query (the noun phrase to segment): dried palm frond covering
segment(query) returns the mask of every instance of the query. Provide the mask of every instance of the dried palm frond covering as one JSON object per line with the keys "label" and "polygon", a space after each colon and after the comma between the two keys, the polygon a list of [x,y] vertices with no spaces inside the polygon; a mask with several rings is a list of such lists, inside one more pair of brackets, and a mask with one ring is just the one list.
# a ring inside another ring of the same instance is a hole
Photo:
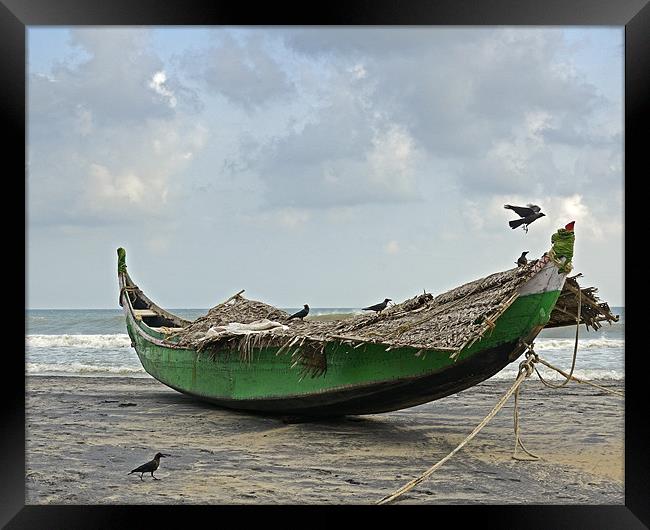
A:
{"label": "dried palm frond covering", "polygon": [[[477,339],[494,326],[493,322],[516,298],[516,289],[534,273],[534,266],[537,260],[533,260],[528,265],[497,273],[466,284],[435,297],[427,292],[389,307],[379,314],[363,314],[339,321],[288,320],[289,314],[273,306],[245,298],[239,293],[227,301],[214,307],[205,315],[174,335],[174,340],[177,344],[194,348],[200,351],[238,350],[243,360],[250,360],[255,348],[278,347],[278,352],[292,355],[308,374],[322,373],[326,370],[325,345],[333,341],[345,341],[351,344],[379,343],[390,349],[407,346],[424,350],[431,349],[448,351],[452,354],[459,351],[467,344]],[[227,325],[232,323],[249,324],[265,319],[283,325],[243,335],[227,331]]]}
{"label": "dried palm frond covering", "polygon": [[[238,351],[242,361],[250,362],[256,349],[274,347],[278,349],[276,355],[289,354],[294,360],[292,366],[300,365],[303,375],[317,376],[327,371],[326,344],[333,342],[343,342],[359,347],[369,343],[381,344],[388,350],[401,347],[417,348],[418,352],[428,350],[447,351],[453,358],[465,347],[471,345],[495,326],[494,322],[517,298],[518,287],[530,278],[544,263],[532,259],[527,265],[496,273],[463,285],[435,297],[426,292],[387,308],[379,314],[362,314],[343,320],[325,321],[309,320],[289,320],[289,314],[273,306],[243,297],[241,292],[213,308],[205,315],[174,335],[174,343],[215,354],[221,351]],[[548,327],[571,325],[576,322],[578,284],[574,277],[568,278]],[[611,315],[607,304],[599,303],[594,295],[595,288],[582,289],[581,321],[597,330],[602,320],[617,321],[618,317]]]}
{"label": "dried palm frond covering", "polygon": [[594,331],[602,327],[601,322],[606,321],[610,323],[619,321],[619,316],[612,314],[608,303],[600,302],[595,293],[599,290],[593,287],[581,288],[576,279],[583,274],[578,274],[571,277],[567,277],[562,291],[550,316],[550,320],[545,327],[550,328],[555,327],[575,325],[578,313],[578,304],[581,303],[580,312],[580,324],[584,323],[587,330],[591,327]]}

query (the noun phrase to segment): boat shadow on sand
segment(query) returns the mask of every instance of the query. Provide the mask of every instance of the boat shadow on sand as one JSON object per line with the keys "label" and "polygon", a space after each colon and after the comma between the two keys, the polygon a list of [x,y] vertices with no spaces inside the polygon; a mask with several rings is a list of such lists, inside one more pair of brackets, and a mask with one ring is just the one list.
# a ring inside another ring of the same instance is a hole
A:
{"label": "boat shadow on sand", "polygon": [[441,428],[441,433],[435,433],[435,426],[429,425],[425,426],[404,417],[404,412],[399,413],[400,419],[386,414],[368,415],[350,415],[327,417],[292,416],[228,409],[181,394],[163,391],[149,394],[149,399],[159,405],[173,405],[177,416],[194,416],[198,415],[211,425],[219,425],[222,430],[236,430],[238,434],[257,432],[263,434],[268,430],[272,430],[285,426],[297,426],[305,434],[337,435],[344,434],[352,436],[361,443],[365,437],[374,442],[409,443],[425,442],[437,434],[444,435],[448,429]]}

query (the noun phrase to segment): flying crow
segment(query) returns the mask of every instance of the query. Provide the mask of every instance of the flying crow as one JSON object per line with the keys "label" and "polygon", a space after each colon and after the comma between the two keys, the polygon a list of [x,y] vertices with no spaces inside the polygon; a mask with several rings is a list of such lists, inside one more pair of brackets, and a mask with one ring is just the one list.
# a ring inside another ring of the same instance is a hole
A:
{"label": "flying crow", "polygon": [[509,221],[509,225],[513,230],[521,225],[524,225],[524,231],[528,232],[528,225],[530,224],[539,218],[545,216],[545,214],[541,212],[541,208],[537,205],[529,204],[525,207],[514,206],[506,204],[503,208],[512,210],[520,216],[520,219]]}
{"label": "flying crow", "polygon": [[523,252],[522,252],[521,256],[518,259],[516,263],[519,266],[523,266],[527,264],[527,261],[526,254],[529,252],[527,251]]}
{"label": "flying crow", "polygon": [[527,204],[526,207],[521,207],[509,205],[504,205],[504,209],[510,209],[514,211],[521,217],[526,217],[534,213],[538,213],[542,210],[539,206],[532,204]]}
{"label": "flying crow", "polygon": [[385,309],[389,301],[393,301],[390,299],[385,299],[384,301],[378,304],[363,308],[363,310],[370,310],[374,311],[378,313]]}
{"label": "flying crow", "polygon": [[304,303],[304,308],[296,313],[290,316],[288,319],[299,318],[302,320],[308,314],[310,309],[308,305]]}
{"label": "flying crow", "polygon": [[141,480],[143,480],[142,475],[147,472],[150,472],[153,479],[158,480],[153,474],[155,470],[157,470],[160,464],[160,458],[170,456],[162,453],[157,453],[154,457],[154,459],[136,468],[127,474],[137,473],[141,473]]}

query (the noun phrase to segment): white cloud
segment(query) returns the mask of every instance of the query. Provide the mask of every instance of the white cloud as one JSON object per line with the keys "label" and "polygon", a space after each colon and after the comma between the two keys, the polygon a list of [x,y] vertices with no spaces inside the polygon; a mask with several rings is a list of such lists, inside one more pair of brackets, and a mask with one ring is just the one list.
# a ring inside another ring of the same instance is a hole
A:
{"label": "white cloud", "polygon": [[534,110],[529,112],[524,113],[524,120],[527,133],[527,138],[538,144],[544,142],[540,135],[545,129],[547,129],[552,121],[552,115],[550,112],[542,110]]}
{"label": "white cloud", "polygon": [[601,227],[601,221],[593,215],[588,205],[583,202],[583,196],[579,194],[575,194],[570,196],[556,199],[551,204],[558,204],[558,213],[553,217],[557,220],[556,224],[560,225],[564,222],[576,221],[575,229],[579,232],[586,233],[588,237],[600,240],[603,238],[603,231]]}
{"label": "white cloud", "polygon": [[176,91],[184,89],[177,81],[172,81],[162,62],[148,47],[147,30],[104,29],[76,29],[71,31],[72,43],[88,52],[84,60],[71,63],[62,62],[52,69],[51,78],[35,75],[29,77],[29,137],[28,141],[30,220],[54,224],[89,222],[107,224],[137,217],[145,221],[147,216],[170,216],[169,201],[178,198],[185,170],[205,144],[208,132],[194,114],[180,104]]}
{"label": "white cloud", "polygon": [[166,85],[167,77],[165,72],[166,71],[162,70],[155,73],[150,81],[148,86],[165,99],[167,100],[168,105],[172,108],[176,107],[177,100],[173,92]]}
{"label": "white cloud", "polygon": [[334,73],[330,76],[329,89],[302,128],[285,130],[283,135],[272,137],[262,144],[242,144],[241,157],[236,166],[253,171],[267,185],[268,191],[265,197],[270,207],[328,208],[351,205],[413,201],[418,199],[415,178],[422,155],[406,128],[387,119],[386,114],[378,111],[365,90],[357,91],[348,77]]}
{"label": "white cloud", "polygon": [[[344,67],[351,73],[373,70],[373,84],[358,84],[356,90],[364,95],[368,106],[408,134],[424,158],[455,160],[457,169],[451,176],[467,195],[476,196],[528,191],[550,195],[570,192],[579,176],[565,171],[583,155],[585,145],[600,153],[620,152],[621,108],[617,103],[604,114],[607,103],[594,85],[587,82],[576,68],[562,29],[534,28],[450,28],[438,29],[416,28],[337,28],[290,32],[288,43],[303,55],[320,59],[332,69]],[[351,131],[358,116],[350,113],[348,126]],[[603,167],[617,167],[614,162]]]}
{"label": "white cloud", "polygon": [[367,72],[363,64],[356,64],[356,65],[347,71],[350,71],[355,79],[363,79],[367,77]]}
{"label": "white cloud", "polygon": [[206,49],[185,53],[182,59],[182,68],[189,76],[198,81],[210,92],[220,94],[231,102],[248,110],[258,109],[280,101],[286,101],[294,92],[295,88],[280,62],[274,55],[272,51],[274,47],[268,38],[259,33],[246,36],[241,40],[236,40],[227,32],[219,32],[217,38],[219,44]]}
{"label": "white cloud", "polygon": [[600,242],[607,235],[621,234],[622,224],[618,220],[620,213],[609,220],[610,215],[596,215],[583,195],[577,192],[571,195],[539,196],[506,195],[493,197],[482,220],[484,226],[474,226],[479,228],[494,232],[499,231],[499,226],[504,225],[510,220],[518,218],[512,211],[503,209],[503,204],[511,204],[521,206],[531,203],[539,205],[546,216],[535,221],[535,225],[531,225],[530,232],[534,229],[539,232],[544,225],[544,232],[551,233],[572,221],[576,221],[575,230],[578,237]]}
{"label": "white cloud", "polygon": [[412,197],[415,190],[415,179],[418,154],[414,146],[414,142],[406,130],[402,127],[391,125],[387,129],[377,131],[372,140],[372,149],[367,156],[369,166],[368,177],[369,183],[375,187],[381,188],[397,197]]}
{"label": "white cloud", "polygon": [[105,167],[98,164],[91,164],[90,171],[91,185],[89,189],[94,189],[93,195],[99,198],[114,199],[126,199],[130,202],[135,203],[140,203],[144,197],[144,193],[145,189],[141,179],[132,173],[118,175],[114,175]]}

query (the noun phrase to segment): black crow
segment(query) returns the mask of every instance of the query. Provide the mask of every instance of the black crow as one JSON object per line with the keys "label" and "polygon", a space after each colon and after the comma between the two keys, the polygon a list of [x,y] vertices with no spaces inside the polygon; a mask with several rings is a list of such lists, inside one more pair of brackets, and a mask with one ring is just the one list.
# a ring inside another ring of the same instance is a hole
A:
{"label": "black crow", "polygon": [[526,217],[530,215],[535,213],[539,213],[542,209],[538,206],[533,204],[528,204],[524,207],[514,206],[506,204],[504,207],[506,209],[511,209],[521,217]]}
{"label": "black crow", "polygon": [[141,480],[143,480],[142,475],[147,472],[150,472],[153,479],[158,480],[153,474],[155,470],[157,470],[160,464],[160,458],[170,456],[159,452],[154,457],[154,459],[136,468],[127,474],[137,473],[141,473]]}
{"label": "black crow", "polygon": [[525,232],[529,231],[527,226],[539,218],[545,216],[545,214],[541,212],[541,208],[537,205],[529,204],[525,207],[514,206],[506,204],[503,208],[507,209],[511,209],[521,217],[520,219],[509,221],[509,225],[513,230],[523,224]]}
{"label": "black crow", "polygon": [[308,314],[310,309],[308,305],[304,303],[304,308],[296,313],[290,316],[288,319],[299,318],[302,320]]}
{"label": "black crow", "polygon": [[523,252],[522,252],[521,256],[518,259],[516,263],[519,266],[523,266],[527,264],[527,261],[526,254],[529,252],[527,251]]}
{"label": "black crow", "polygon": [[385,309],[389,301],[393,301],[390,299],[385,299],[383,302],[375,305],[363,308],[363,310],[370,310],[374,311],[378,313]]}

